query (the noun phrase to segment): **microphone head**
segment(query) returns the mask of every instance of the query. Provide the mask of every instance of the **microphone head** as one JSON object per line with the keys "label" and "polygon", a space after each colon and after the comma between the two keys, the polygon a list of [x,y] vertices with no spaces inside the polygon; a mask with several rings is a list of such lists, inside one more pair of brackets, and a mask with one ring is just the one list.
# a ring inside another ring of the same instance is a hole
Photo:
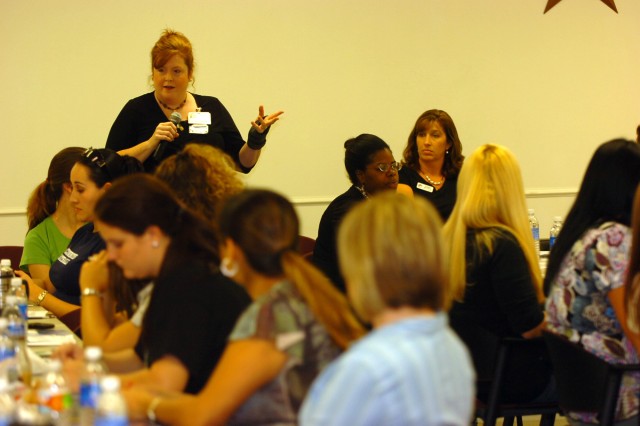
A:
{"label": "microphone head", "polygon": [[182,117],[180,113],[177,111],[173,111],[169,118],[172,123],[177,126],[182,121]]}

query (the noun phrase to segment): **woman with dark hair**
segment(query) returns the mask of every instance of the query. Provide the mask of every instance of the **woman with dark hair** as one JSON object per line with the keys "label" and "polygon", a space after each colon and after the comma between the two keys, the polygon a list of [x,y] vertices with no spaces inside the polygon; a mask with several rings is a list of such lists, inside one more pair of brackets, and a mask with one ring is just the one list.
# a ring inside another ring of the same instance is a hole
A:
{"label": "woman with dark hair", "polygon": [[[633,198],[640,179],[640,146],[632,140],[616,139],[603,144],[595,152],[586,170],[579,192],[550,254],[545,281],[545,290],[548,294],[546,305],[548,326],[552,331],[567,336],[570,340],[581,343],[587,350],[609,362],[625,364],[638,363],[638,350],[640,346],[640,336],[628,327],[624,300],[626,276],[631,240],[630,228]],[[625,420],[638,415],[638,403],[637,394],[640,389],[640,377],[636,374],[623,376],[616,421]],[[570,418],[585,423],[597,423],[596,413],[569,413]]]}
{"label": "woman with dark hair", "polygon": [[20,269],[27,273],[34,279],[42,283],[42,287],[50,291],[54,290],[49,277],[49,270],[52,265],[69,244],[73,235],[83,222],[77,220],[75,212],[70,202],[72,187],[70,180],[70,172],[73,166],[80,158],[85,148],[75,147],[69,147],[58,152],[50,162],[46,180],[39,184],[29,198],[27,209],[27,215],[29,230],[25,238],[23,254],[20,263]]}
{"label": "woman with dark hair", "polygon": [[405,184],[411,188],[413,193],[426,198],[436,207],[443,221],[447,220],[453,209],[456,199],[457,178],[463,163],[462,146],[453,120],[445,111],[434,109],[425,112],[419,116],[409,136],[408,141],[403,153],[403,168],[399,174],[401,184]]}
{"label": "woman with dark hair", "polygon": [[320,222],[312,259],[314,264],[320,268],[341,291],[345,291],[344,281],[338,268],[337,251],[337,231],[340,223],[345,214],[356,204],[381,191],[398,189],[398,171],[401,165],[396,162],[387,143],[377,136],[369,134],[362,134],[354,138],[348,140],[344,143],[345,153],[344,164],[350,180],[352,184],[350,188],[331,202],[323,214]]}
{"label": "woman with dark hair", "polygon": [[314,377],[352,341],[365,332],[352,313],[344,296],[333,287],[329,281],[297,252],[299,225],[293,205],[280,195],[266,190],[249,190],[230,198],[223,208],[219,219],[222,258],[221,271],[246,288],[254,301],[237,322],[219,364],[200,393],[195,396],[154,396],[146,391],[134,390],[127,395],[129,415],[135,418],[146,415],[152,420],[163,424],[198,425],[225,424],[262,425],[266,424],[297,425],[297,412]]}
{"label": "woman with dark hair", "polygon": [[88,223],[77,230],[66,249],[51,266],[49,276],[54,288],[50,291],[39,286],[24,273],[18,274],[29,282],[29,295],[30,301],[42,306],[59,317],[76,308],[80,305],[80,293],[79,278],[81,265],[92,255],[104,249],[104,242],[93,225],[94,213],[94,208],[99,198],[109,189],[113,181],[125,175],[143,171],[141,163],[132,157],[122,156],[109,149],[95,149],[89,148],[82,153],[79,159],[73,166],[70,173],[72,189],[70,196],[70,202],[75,210],[77,221]]}
{"label": "woman with dark hair", "polygon": [[626,284],[625,289],[626,306],[628,314],[628,325],[634,333],[640,333],[640,309],[639,305],[640,299],[640,185],[639,185],[634,198],[632,224],[632,243],[627,272]]}
{"label": "woman with dark hair", "polygon": [[[104,256],[102,261],[93,262],[83,269],[80,279],[80,288],[103,293],[113,293],[113,300],[110,306],[95,304],[91,299],[83,298],[83,310],[88,314],[82,316],[83,341],[85,345],[96,345],[102,347],[103,351],[108,352],[134,347],[138,340],[141,330],[145,311],[148,305],[153,287],[153,282],[149,280],[129,280],[121,276],[122,272],[117,266],[109,265]],[[194,213],[199,215],[213,225],[216,220],[217,212],[224,199],[243,190],[243,185],[235,170],[235,164],[232,159],[217,148],[200,144],[189,144],[180,152],[162,162],[153,174],[168,185],[178,199]],[[127,319],[118,323],[109,319],[114,316],[116,309],[127,312]],[[110,279],[105,279],[107,272]],[[217,244],[215,238],[212,243]]]}

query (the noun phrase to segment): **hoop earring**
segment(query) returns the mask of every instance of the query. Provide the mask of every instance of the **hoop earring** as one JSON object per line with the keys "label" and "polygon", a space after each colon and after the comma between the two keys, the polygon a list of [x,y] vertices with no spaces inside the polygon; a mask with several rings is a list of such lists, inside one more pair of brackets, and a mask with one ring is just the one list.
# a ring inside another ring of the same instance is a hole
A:
{"label": "hoop earring", "polygon": [[233,278],[237,273],[239,268],[237,263],[233,263],[231,259],[226,257],[222,259],[219,269],[220,268],[221,273],[225,276],[229,278]]}

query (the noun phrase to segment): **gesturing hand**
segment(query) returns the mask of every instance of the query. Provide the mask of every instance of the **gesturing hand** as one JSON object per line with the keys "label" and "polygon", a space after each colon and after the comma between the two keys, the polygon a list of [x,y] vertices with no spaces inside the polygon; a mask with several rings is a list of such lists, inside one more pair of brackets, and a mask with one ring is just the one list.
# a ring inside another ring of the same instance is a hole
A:
{"label": "gesturing hand", "polygon": [[259,112],[258,116],[255,120],[251,122],[252,127],[259,133],[262,133],[274,123],[279,120],[279,116],[284,113],[282,111],[278,111],[267,116],[264,115],[264,108],[261,104],[259,107]]}

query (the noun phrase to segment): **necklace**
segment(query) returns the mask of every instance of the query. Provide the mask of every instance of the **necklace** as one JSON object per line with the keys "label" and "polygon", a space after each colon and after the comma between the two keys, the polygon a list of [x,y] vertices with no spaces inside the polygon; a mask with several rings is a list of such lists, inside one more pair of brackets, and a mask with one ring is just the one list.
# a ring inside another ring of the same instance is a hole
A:
{"label": "necklace", "polygon": [[364,186],[359,186],[361,187],[356,186],[356,189],[362,194],[365,199],[368,199],[368,194],[364,188]]}
{"label": "necklace", "polygon": [[436,182],[437,181],[433,181],[426,173],[422,173],[422,174],[430,184],[434,186],[438,186],[443,184],[445,180],[445,179],[444,175],[441,180]]}
{"label": "necklace", "polygon": [[170,107],[159,99],[156,95],[155,97],[156,99],[160,105],[166,109],[171,111],[175,111],[181,109],[185,104],[187,100],[187,96],[185,96],[185,98],[180,105],[175,108],[172,108]]}

